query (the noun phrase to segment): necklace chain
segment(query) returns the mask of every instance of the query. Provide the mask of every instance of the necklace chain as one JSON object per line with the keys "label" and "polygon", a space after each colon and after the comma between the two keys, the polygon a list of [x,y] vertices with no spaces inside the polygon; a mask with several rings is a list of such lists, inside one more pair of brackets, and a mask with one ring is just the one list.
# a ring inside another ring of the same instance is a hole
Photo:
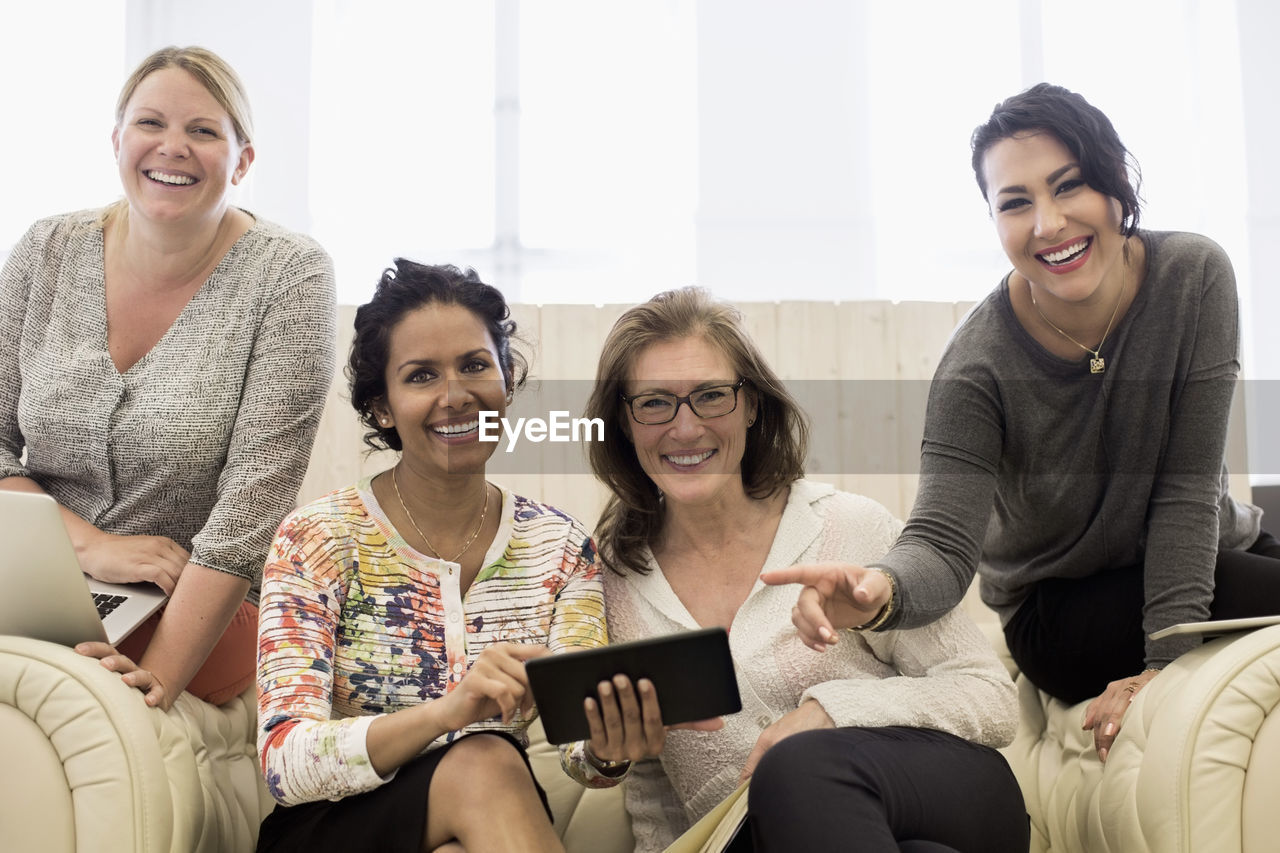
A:
{"label": "necklace chain", "polygon": [[1107,325],[1096,348],[1090,348],[1079,341],[1048,319],[1041,309],[1036,300],[1030,280],[1028,283],[1028,290],[1033,306],[1043,321],[1059,334],[1094,357],[1090,361],[1090,372],[1096,374],[1105,373],[1106,363],[1100,352],[1109,334],[1123,299],[1126,287],[1127,265],[1122,270],[1122,280],[1120,292]]}
{"label": "necklace chain", "polygon": [[[398,466],[392,468],[392,476],[393,488],[401,508],[415,530],[425,543],[430,553],[438,559],[446,559],[439,553],[419,526],[404,502],[400,492],[396,473]],[[468,551],[483,528],[487,514],[488,498],[488,482],[484,486],[485,491],[484,495],[485,499],[479,521],[476,527],[465,541],[460,551],[449,562],[457,563],[462,556]]]}

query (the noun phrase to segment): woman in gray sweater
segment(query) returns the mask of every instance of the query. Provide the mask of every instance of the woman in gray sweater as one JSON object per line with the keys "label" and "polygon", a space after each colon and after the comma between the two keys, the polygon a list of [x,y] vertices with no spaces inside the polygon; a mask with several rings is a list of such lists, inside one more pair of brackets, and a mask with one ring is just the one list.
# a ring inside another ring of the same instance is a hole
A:
{"label": "woman in gray sweater", "polygon": [[810,583],[798,604],[796,623],[815,648],[836,642],[835,628],[874,623],[878,630],[926,624],[958,603],[977,570],[983,599],[1000,614],[1013,658],[1036,686],[1067,702],[1096,698],[1084,716],[1104,761],[1130,700],[1164,665],[1201,642],[1197,635],[1150,640],[1148,634],[1181,622],[1280,613],[1280,543],[1260,529],[1261,511],[1228,495],[1224,456],[1229,408],[1239,370],[1237,298],[1232,268],[1221,247],[1199,234],[1139,231],[1139,204],[1130,157],[1107,117],[1076,93],[1042,83],[1000,104],[973,136],[973,168],[1012,271],[961,323],[944,353],[932,384],[923,440],[920,490],[910,521],[887,557],[870,567],[808,567],[775,573],[767,581]]}
{"label": "woman in gray sweater", "polygon": [[254,683],[258,585],[273,532],[295,502],[334,368],[334,281],[331,260],[316,243],[231,204],[230,195],[255,160],[249,106],[241,81],[223,59],[199,47],[157,50],[140,64],[121,89],[112,135],[125,199],[104,208],[48,217],[35,223],[12,249],[0,276],[0,489],[44,492],[56,499],[83,570],[103,582],[153,582],[172,596],[165,610],[115,647],[87,642],[76,650],[99,659],[154,706],[168,708],[185,689],[217,705]]}

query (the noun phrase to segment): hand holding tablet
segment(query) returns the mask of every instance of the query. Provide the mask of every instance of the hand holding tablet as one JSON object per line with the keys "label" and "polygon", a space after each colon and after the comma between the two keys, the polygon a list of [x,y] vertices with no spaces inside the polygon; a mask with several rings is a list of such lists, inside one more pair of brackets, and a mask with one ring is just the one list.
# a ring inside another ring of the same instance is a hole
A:
{"label": "hand holding tablet", "polygon": [[[597,694],[601,682],[610,682],[609,692],[625,703],[636,702],[646,729],[712,719],[742,709],[726,632],[720,628],[686,632],[575,652],[550,655],[526,662],[526,671],[549,743],[557,744],[591,739],[592,734],[583,702],[590,697],[599,707],[602,696]],[[620,713],[617,706],[600,708],[602,716]],[[643,678],[652,685],[652,695],[640,683]],[[652,704],[655,699],[658,719],[654,721]],[[644,720],[646,705],[650,705],[649,718]],[[620,674],[627,681],[614,682]]]}

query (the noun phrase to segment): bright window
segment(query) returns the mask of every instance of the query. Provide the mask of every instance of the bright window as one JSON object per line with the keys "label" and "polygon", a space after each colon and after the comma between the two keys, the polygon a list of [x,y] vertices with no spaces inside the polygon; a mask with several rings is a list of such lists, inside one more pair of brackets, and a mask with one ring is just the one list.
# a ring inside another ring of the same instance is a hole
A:
{"label": "bright window", "polygon": [[0,116],[4,116],[4,133],[0,135],[0,161],[4,164],[0,187],[0,259],[38,217],[103,205],[122,196],[111,144],[115,101],[123,78],[125,4],[98,0],[60,0],[56,2],[6,4],[0,19],[0,105]]}

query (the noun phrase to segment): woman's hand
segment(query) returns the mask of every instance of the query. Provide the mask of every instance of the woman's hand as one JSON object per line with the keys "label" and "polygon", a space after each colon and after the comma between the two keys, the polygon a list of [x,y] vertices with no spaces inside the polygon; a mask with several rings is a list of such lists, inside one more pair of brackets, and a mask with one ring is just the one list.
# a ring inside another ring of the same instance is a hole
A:
{"label": "woman's hand", "polygon": [[650,680],[641,678],[634,687],[627,676],[619,674],[610,681],[601,681],[598,686],[596,699],[589,697],[584,700],[584,709],[589,726],[590,738],[587,747],[591,756],[604,761],[634,761],[655,757],[661,753],[665,743],[666,728],[663,724],[655,688]]}
{"label": "woman's hand", "polygon": [[770,585],[799,584],[805,585],[792,612],[792,620],[805,644],[819,652],[838,642],[836,629],[864,625],[873,620],[888,603],[892,593],[890,581],[882,571],[852,565],[827,563],[797,565],[763,572],[760,577],[763,582]]}
{"label": "woman's hand", "polygon": [[168,537],[147,535],[117,535],[95,530],[96,535],[77,545],[77,554],[82,570],[98,580],[110,583],[151,582],[163,589],[166,594],[172,595],[182,571],[189,559],[189,553]]}
{"label": "woman's hand", "polygon": [[88,642],[75,645],[75,651],[80,654],[98,659],[105,669],[121,674],[121,679],[127,686],[135,688],[143,692],[145,701],[148,706],[166,708],[165,700],[167,695],[166,687],[155,674],[140,667],[128,657],[119,653],[111,644],[100,642]]}
{"label": "woman's hand", "polygon": [[1111,682],[1103,693],[1092,701],[1087,708],[1082,726],[1083,730],[1093,730],[1095,747],[1099,757],[1104,763],[1122,724],[1122,719],[1137,693],[1158,674],[1159,670],[1147,670],[1135,676]]}
{"label": "woman's hand", "polygon": [[509,723],[518,712],[527,718],[534,704],[524,667],[525,661],[547,654],[546,646],[514,643],[498,643],[484,649],[458,685],[434,703],[446,731],[455,731],[477,721],[488,719],[500,714],[504,723]]}
{"label": "woman's hand", "polygon": [[590,755],[603,761],[635,761],[658,756],[662,752],[668,727],[708,731],[721,729],[724,724],[721,718],[664,726],[655,687],[649,679],[641,678],[634,686],[626,675],[618,674],[610,681],[599,682],[597,699],[588,698],[583,701],[591,738],[587,745]]}
{"label": "woman's hand", "polygon": [[796,709],[786,714],[762,731],[746,761],[738,779],[738,785],[750,778],[756,766],[766,752],[777,743],[789,736],[805,730],[836,727],[834,722],[816,700],[810,699],[804,702]]}

